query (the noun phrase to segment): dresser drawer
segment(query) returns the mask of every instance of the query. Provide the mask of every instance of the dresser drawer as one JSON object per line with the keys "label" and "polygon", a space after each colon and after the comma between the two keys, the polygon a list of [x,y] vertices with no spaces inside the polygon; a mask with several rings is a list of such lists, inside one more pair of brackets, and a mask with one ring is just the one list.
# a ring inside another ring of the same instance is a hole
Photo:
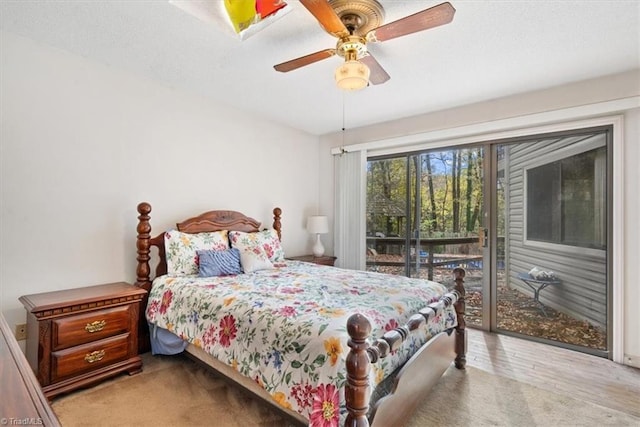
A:
{"label": "dresser drawer", "polygon": [[76,347],[58,351],[52,353],[51,377],[51,381],[54,382],[86,372],[91,371],[128,358],[129,352],[129,334],[127,333]]}
{"label": "dresser drawer", "polygon": [[78,345],[95,341],[127,332],[130,326],[131,318],[129,311],[132,306],[126,305],[118,307],[93,311],[89,313],[54,319],[52,323],[53,332],[52,337],[52,350],[54,351]]}

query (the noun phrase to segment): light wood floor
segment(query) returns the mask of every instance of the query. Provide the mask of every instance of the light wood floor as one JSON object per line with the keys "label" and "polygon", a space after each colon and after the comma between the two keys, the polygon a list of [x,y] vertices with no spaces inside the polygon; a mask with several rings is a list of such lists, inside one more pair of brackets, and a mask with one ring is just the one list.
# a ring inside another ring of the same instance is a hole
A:
{"label": "light wood floor", "polygon": [[488,333],[477,329],[467,328],[468,336],[467,365],[495,374],[533,385],[539,388],[548,390],[617,410],[640,417],[640,369],[617,364],[607,359],[513,337]]}

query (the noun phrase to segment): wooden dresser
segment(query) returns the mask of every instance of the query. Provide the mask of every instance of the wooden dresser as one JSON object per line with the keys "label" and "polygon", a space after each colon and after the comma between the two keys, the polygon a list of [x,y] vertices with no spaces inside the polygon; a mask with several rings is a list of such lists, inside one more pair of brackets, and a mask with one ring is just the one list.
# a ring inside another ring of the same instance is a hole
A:
{"label": "wooden dresser", "polygon": [[23,425],[27,424],[58,427],[60,423],[52,410],[22,352],[3,316],[0,313],[0,382],[2,389],[0,403],[0,424],[5,425]]}
{"label": "wooden dresser", "polygon": [[125,371],[134,375],[142,370],[142,362],[138,354],[138,322],[141,303],[146,294],[145,290],[123,282],[113,283],[23,296],[19,298],[27,311],[27,333],[26,356],[48,398],[91,384]]}
{"label": "wooden dresser", "polygon": [[337,257],[323,255],[323,256],[317,257],[313,255],[305,255],[301,256],[288,257],[287,259],[314,263],[317,264],[330,266],[334,266],[335,261]]}

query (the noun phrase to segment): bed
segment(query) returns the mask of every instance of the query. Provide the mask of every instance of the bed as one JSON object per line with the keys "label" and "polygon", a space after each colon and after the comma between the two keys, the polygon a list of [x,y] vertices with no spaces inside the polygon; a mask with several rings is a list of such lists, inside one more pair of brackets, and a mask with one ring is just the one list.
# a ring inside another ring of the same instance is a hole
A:
{"label": "bed", "polygon": [[[147,351],[154,341],[154,352],[171,353],[186,352],[276,407],[293,421],[302,425],[392,426],[403,425],[452,362],[460,369],[465,368],[464,269],[454,269],[452,290],[438,283],[372,272],[350,270],[285,259],[281,244],[281,209],[275,208],[272,228],[262,229],[259,221],[235,211],[210,211],[177,223],[175,228],[153,236],[150,221],[151,205],[145,202],[138,204],[136,285],[150,291],[140,332],[141,351]],[[151,262],[157,262],[152,278]]]}

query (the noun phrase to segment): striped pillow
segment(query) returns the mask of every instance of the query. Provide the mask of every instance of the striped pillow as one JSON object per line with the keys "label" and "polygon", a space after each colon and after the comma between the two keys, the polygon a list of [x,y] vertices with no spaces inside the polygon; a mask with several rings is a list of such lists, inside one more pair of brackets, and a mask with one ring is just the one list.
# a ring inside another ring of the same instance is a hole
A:
{"label": "striped pillow", "polygon": [[199,277],[207,277],[233,275],[241,274],[242,272],[240,261],[240,254],[238,249],[232,248],[231,249],[219,251],[211,250],[201,250],[197,251],[199,262]]}

